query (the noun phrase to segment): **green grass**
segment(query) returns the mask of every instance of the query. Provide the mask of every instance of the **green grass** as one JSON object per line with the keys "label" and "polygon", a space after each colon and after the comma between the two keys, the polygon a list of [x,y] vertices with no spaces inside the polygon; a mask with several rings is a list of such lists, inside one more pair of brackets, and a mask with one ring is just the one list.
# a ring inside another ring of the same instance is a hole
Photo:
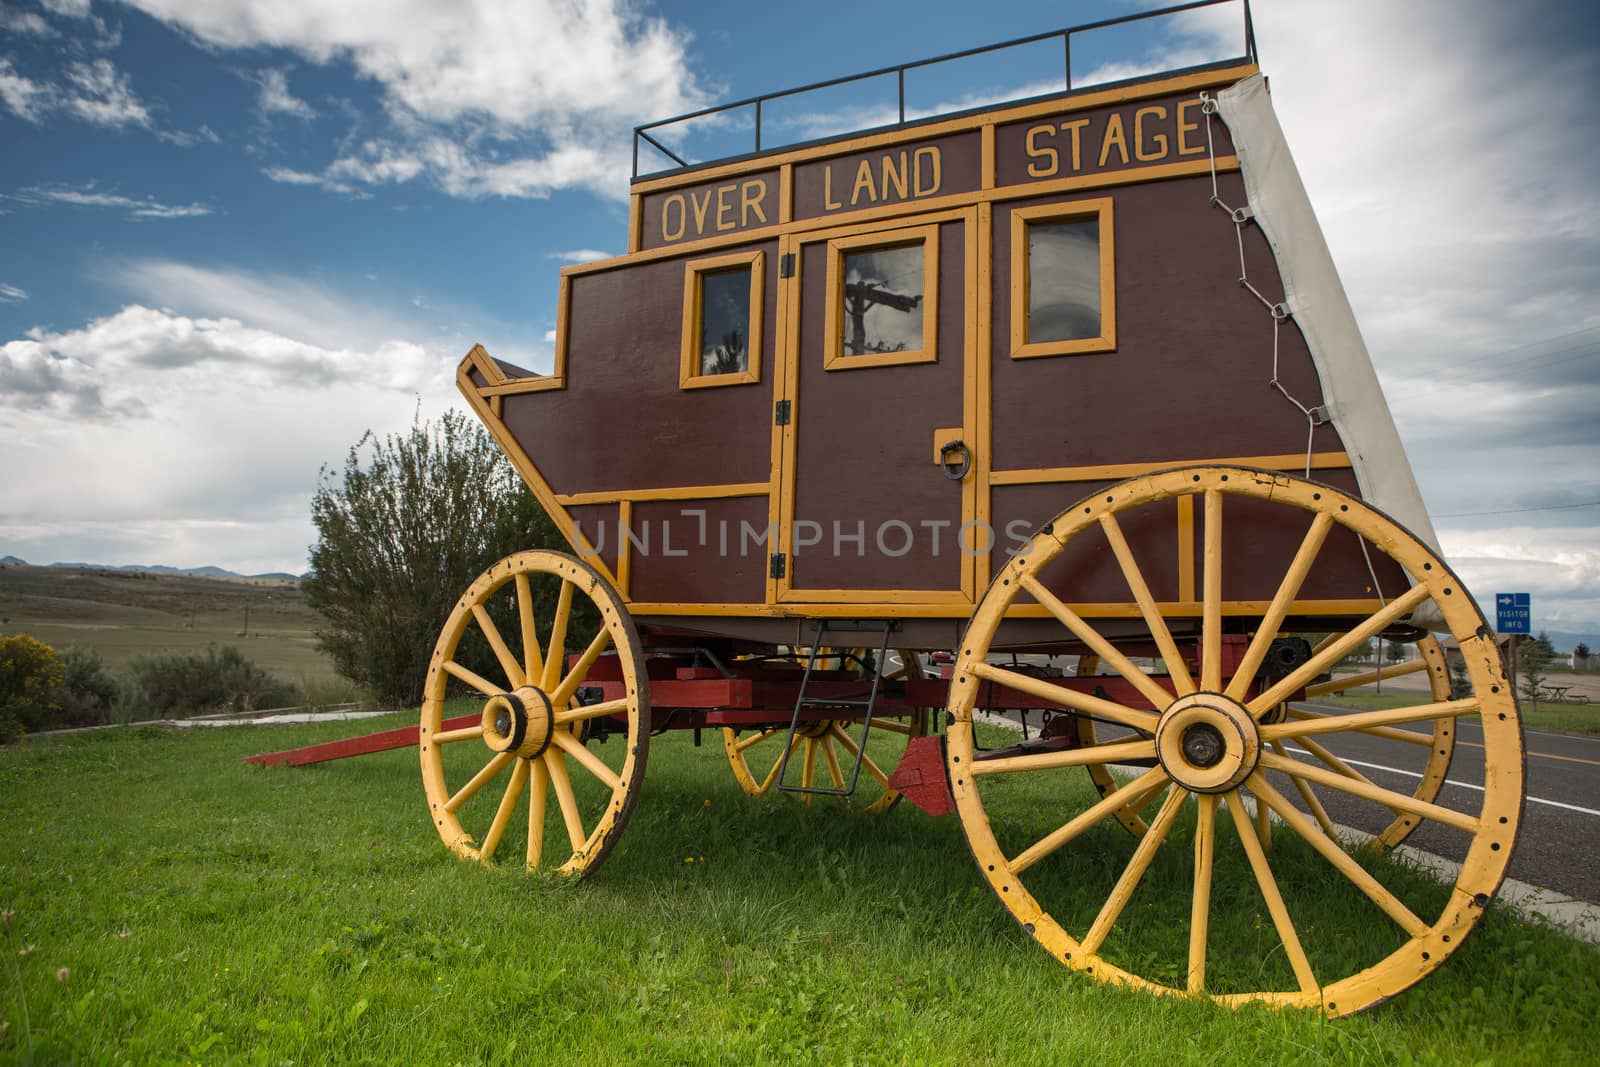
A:
{"label": "green grass", "polygon": [[202,651],[211,646],[234,645],[251,660],[290,683],[317,685],[337,677],[329,660],[317,650],[315,632],[321,618],[306,605],[297,583],[269,580],[238,580],[164,574],[47,567],[0,566],[0,634],[26,633],[58,650],[71,644],[96,650],[110,671],[122,671],[132,657]]}
{"label": "green grass", "polygon": [[[1519,708],[1524,726],[1530,729],[1600,735],[1600,701],[1584,705],[1557,703],[1541,700],[1536,707],[1525,698],[1519,698]],[[1386,693],[1360,692],[1317,697],[1314,703],[1340,708],[1370,710],[1412,706],[1426,702],[1431,698],[1425,693],[1414,692]]]}
{"label": "green grass", "polygon": [[[1050,961],[981,883],[955,819],[930,820],[905,804],[881,818],[782,797],[760,802],[739,794],[714,736],[698,751],[683,732],[655,738],[641,802],[619,846],[598,876],[581,884],[455,862],[429,828],[412,750],[290,770],[240,764],[238,756],[412,721],[399,717],[359,724],[172,732],[143,729],[55,739],[0,751],[0,907],[11,912],[0,970],[1,1059],[11,1062],[666,1063],[1596,1063],[1600,1056],[1593,1016],[1600,999],[1600,952],[1494,906],[1473,938],[1424,984],[1361,1016],[1343,1021],[1142,995],[1100,986]],[[1157,971],[1181,965],[1187,864],[1182,827],[1119,926],[1117,951],[1145,953]],[[1236,882],[1219,881],[1213,965],[1240,982],[1271,935]],[[1131,837],[1109,829],[1095,838],[1088,863],[1036,868],[1076,913],[1104,898],[1089,890],[1131,851]],[[1301,929],[1315,962],[1335,966],[1374,947],[1375,912],[1368,909]],[[993,798],[991,810],[1013,836],[1052,824],[1052,794],[1037,785]],[[1328,871],[1279,833],[1290,907],[1315,896]],[[1408,900],[1438,900],[1437,884],[1385,866]],[[1267,952],[1266,979],[1281,962]]]}

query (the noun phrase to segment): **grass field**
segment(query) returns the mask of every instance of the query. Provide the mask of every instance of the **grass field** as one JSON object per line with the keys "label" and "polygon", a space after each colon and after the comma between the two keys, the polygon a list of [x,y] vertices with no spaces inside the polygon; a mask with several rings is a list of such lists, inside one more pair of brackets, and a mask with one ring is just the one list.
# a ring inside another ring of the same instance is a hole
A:
{"label": "grass field", "polygon": [[333,667],[316,648],[315,630],[321,618],[306,605],[297,583],[260,579],[226,579],[138,572],[23,566],[0,567],[0,634],[26,633],[55,648],[77,645],[98,651],[109,670],[122,671],[130,657],[199,651],[213,645],[235,645],[250,659],[287,681],[299,683],[325,681],[334,677]]}
{"label": "grass field", "polygon": [[[1470,941],[1424,984],[1361,1016],[1341,1021],[1153,997],[1102,987],[1053,963],[1025,936],[979,880],[955,819],[932,820],[904,804],[884,817],[740,794],[715,741],[696,751],[684,732],[654,739],[642,800],[617,850],[598,876],[580,885],[452,860],[429,828],[411,749],[299,769],[259,769],[238,756],[355,733],[350,723],[327,726],[163,732],[147,728],[33,742],[0,752],[0,905],[6,912],[0,1058],[11,1062],[360,1063],[1284,1063],[1591,1064],[1600,1060],[1600,952],[1494,906]],[[1319,961],[1362,950],[1376,913],[1359,912],[1301,932]],[[1215,967],[1252,959],[1272,927],[1216,920]],[[1020,821],[1051,818],[1053,792],[1024,788],[993,809]],[[1147,924],[1150,945],[1181,961],[1186,931]],[[1108,826],[1098,845],[1125,857],[1132,839]],[[1436,901],[1442,889],[1416,873],[1410,893]],[[1327,870],[1305,856],[1304,895]],[[1154,880],[1156,895],[1181,892],[1183,877]],[[1155,915],[1141,895],[1129,916]],[[1274,853],[1300,844],[1279,833]]]}

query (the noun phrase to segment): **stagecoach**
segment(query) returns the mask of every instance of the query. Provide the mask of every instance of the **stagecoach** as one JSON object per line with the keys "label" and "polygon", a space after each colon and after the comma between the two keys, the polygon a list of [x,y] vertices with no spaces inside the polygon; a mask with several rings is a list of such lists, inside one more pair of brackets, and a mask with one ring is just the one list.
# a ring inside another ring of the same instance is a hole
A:
{"label": "stagecoach", "polygon": [[[1509,863],[1523,795],[1518,713],[1491,635],[1473,599],[1444,561],[1356,323],[1272,108],[1245,10],[1236,58],[1087,86],[1073,82],[1072,50],[1103,23],[1019,42],[1065,49],[1068,79],[1043,94],[929,117],[907,108],[905,86],[927,63],[864,74],[899,86],[899,108],[858,129],[779,143],[773,120],[788,92],[638,128],[626,254],[562,270],[553,372],[533,374],[475,347],[459,366],[459,388],[568,541],[569,551],[528,550],[493,565],[461,596],[433,651],[417,742],[429,816],[445,845],[464,858],[591,874],[617,846],[640,794],[652,734],[673,728],[720,733],[732,778],[744,791],[886,812],[900,799],[956,819],[997,902],[1056,960],[1109,983],[1346,1014],[1379,1003],[1437,968],[1482,916]],[[1332,670],[1375,638],[1410,649],[1384,676],[1422,674],[1430,692],[1417,707],[1334,711],[1317,700],[1374,679]],[[1427,904],[1372,856],[1415,834],[1427,849],[1458,860],[1453,890]],[[1329,941],[1315,912],[1332,895],[1382,929],[1375,952]],[[1263,962],[1246,973],[1217,973],[1208,948],[1243,931],[1260,942]],[[696,122],[750,138],[740,151],[698,159],[681,147]],[[1188,930],[1188,952],[1157,960],[1140,950],[1140,929],[1167,920]],[[1044,781],[1050,805],[1006,806],[1008,789]],[[1451,766],[1480,792],[1441,797]],[[1153,867],[1183,893],[1140,889]],[[1142,18],[1207,14],[1205,3]],[[1441,643],[1464,664],[1453,685]],[[462,694],[474,701],[467,716],[444,710]]]}

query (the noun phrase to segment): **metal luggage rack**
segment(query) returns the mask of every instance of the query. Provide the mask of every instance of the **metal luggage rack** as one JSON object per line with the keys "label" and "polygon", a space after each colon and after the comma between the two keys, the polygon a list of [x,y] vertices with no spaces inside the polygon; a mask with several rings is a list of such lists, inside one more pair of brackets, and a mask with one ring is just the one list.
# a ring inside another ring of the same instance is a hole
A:
{"label": "metal luggage rack", "polygon": [[[993,108],[999,102],[1020,103],[1141,82],[1159,78],[1256,61],[1257,55],[1249,0],[1198,0],[1190,3],[1098,21],[837,78],[715,106],[634,127],[632,178],[657,177],[755,156],[778,147],[789,149],[827,143],[864,133],[899,129]],[[1197,65],[1153,68],[1133,77],[1074,86],[1072,72],[1074,36],[1159,19],[1187,12],[1228,6],[1242,9],[1242,51],[1236,55]],[[1009,99],[1002,96],[971,107],[907,114],[906,72],[1052,40],[1060,39],[1063,68],[1062,89]],[[763,143],[763,105],[825,89],[862,83],[891,75],[895,75],[898,121],[845,128],[824,137],[793,142]],[[660,135],[669,128],[742,110],[753,109],[751,150],[702,159],[687,159],[663,142],[674,138]],[[651,147],[675,165],[640,172],[640,145]]]}

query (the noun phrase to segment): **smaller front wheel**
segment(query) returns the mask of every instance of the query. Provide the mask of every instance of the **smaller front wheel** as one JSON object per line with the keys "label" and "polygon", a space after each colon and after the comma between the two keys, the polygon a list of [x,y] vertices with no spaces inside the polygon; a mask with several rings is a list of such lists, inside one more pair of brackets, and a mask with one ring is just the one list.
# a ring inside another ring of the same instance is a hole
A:
{"label": "smaller front wheel", "polygon": [[[451,612],[430,661],[421,713],[419,752],[430,818],[444,843],[461,857],[486,863],[511,841],[524,845],[527,868],[552,867],[565,874],[587,874],[599,866],[616,842],[636,802],[648,751],[649,701],[641,641],[618,593],[588,564],[562,553],[536,549],[502,559],[472,583]],[[458,696],[464,716],[445,723],[446,700]],[[509,772],[503,788],[487,788]]]}

